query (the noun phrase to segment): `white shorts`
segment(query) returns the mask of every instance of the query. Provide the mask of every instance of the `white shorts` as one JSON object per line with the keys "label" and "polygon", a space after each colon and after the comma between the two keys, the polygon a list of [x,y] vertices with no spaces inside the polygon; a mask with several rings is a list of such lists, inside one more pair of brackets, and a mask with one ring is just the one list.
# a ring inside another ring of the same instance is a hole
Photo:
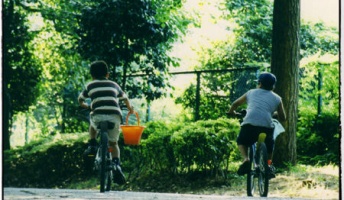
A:
{"label": "white shorts", "polygon": [[90,120],[90,124],[96,131],[100,121],[107,121],[111,122],[115,124],[115,127],[112,129],[108,130],[108,138],[110,142],[117,142],[119,138],[120,130],[121,116],[119,115],[113,114],[115,115],[91,115]]}

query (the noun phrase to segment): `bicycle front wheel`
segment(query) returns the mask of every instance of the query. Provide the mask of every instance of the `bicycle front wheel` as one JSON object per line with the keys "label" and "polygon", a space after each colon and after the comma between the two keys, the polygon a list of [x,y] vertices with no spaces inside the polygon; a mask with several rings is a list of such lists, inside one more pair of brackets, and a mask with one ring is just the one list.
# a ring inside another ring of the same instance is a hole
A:
{"label": "bicycle front wheel", "polygon": [[268,164],[267,159],[268,161],[267,154],[267,149],[265,143],[260,143],[259,152],[258,151],[259,157],[259,171],[258,180],[259,192],[261,197],[267,197],[269,185],[269,176],[268,178],[269,173]]}
{"label": "bicycle front wheel", "polygon": [[105,187],[106,185],[105,190],[106,191],[110,191],[111,190],[112,176],[113,178],[112,171],[113,170],[109,170],[105,173],[107,173],[106,178]]}
{"label": "bicycle front wheel", "polygon": [[255,172],[255,168],[254,153],[255,149],[253,144],[251,147],[249,147],[248,153],[250,165],[250,170],[248,174],[247,175],[247,196],[253,196],[253,195],[255,188],[254,180]]}
{"label": "bicycle front wheel", "polygon": [[101,132],[101,157],[100,176],[100,192],[110,191],[111,180],[110,176],[107,162],[108,146],[108,139],[107,132]]}

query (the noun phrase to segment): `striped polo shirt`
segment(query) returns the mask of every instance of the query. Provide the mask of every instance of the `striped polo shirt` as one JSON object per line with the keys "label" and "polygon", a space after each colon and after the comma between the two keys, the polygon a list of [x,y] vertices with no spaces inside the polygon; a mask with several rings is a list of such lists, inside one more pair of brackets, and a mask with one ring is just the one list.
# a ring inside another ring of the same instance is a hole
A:
{"label": "striped polo shirt", "polygon": [[109,80],[105,79],[103,80],[93,80],[87,84],[85,89],[80,93],[79,98],[84,100],[87,98],[91,98],[91,115],[96,114],[107,114],[105,115],[113,114],[122,115],[122,113],[119,104],[119,100],[127,99],[127,95],[123,91],[118,84]]}

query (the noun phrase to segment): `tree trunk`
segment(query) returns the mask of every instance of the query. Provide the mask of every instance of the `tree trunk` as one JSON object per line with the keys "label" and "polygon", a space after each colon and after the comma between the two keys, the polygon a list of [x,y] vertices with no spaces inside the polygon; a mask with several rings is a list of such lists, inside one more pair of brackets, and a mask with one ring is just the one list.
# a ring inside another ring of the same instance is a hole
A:
{"label": "tree trunk", "polygon": [[2,125],[3,139],[2,137],[3,143],[3,149],[5,150],[9,150],[10,148],[10,135],[9,126],[10,128],[11,106],[10,99],[9,95],[7,91],[7,84],[3,83],[6,85],[3,85],[3,116],[2,120],[3,126]]}
{"label": "tree trunk", "polygon": [[286,132],[280,135],[276,141],[273,161],[276,166],[283,166],[287,163],[296,164],[297,157],[296,148],[296,141],[298,101],[299,62],[299,53],[300,49],[299,45],[300,33],[300,0],[274,0],[273,20],[272,49],[271,71],[277,76],[277,82],[275,90],[282,98],[287,117],[287,121],[284,124]]}

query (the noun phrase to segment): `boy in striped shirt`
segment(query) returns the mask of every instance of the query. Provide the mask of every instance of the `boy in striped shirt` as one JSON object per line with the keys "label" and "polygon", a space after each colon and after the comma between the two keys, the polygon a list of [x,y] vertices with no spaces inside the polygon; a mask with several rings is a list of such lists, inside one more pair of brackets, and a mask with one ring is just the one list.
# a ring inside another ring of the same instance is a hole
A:
{"label": "boy in striped shirt", "polygon": [[[115,124],[114,128],[108,131],[109,144],[113,149],[112,154],[113,162],[115,167],[114,174],[115,172],[114,181],[119,184],[125,184],[125,178],[120,166],[120,152],[118,144],[120,123],[122,118],[122,112],[119,105],[119,100],[124,100],[125,103],[130,113],[134,112],[133,108],[127,96],[117,83],[108,79],[109,75],[107,64],[103,61],[96,61],[91,64],[90,69],[90,73],[93,80],[87,84],[85,89],[79,94],[78,101],[81,107],[91,110],[90,116],[90,120],[89,135],[90,133],[89,147],[85,150],[84,155],[91,155],[96,153],[97,144],[96,137],[97,133],[96,129],[100,121],[109,121]],[[89,105],[84,101],[89,97],[91,100],[91,105]]]}

